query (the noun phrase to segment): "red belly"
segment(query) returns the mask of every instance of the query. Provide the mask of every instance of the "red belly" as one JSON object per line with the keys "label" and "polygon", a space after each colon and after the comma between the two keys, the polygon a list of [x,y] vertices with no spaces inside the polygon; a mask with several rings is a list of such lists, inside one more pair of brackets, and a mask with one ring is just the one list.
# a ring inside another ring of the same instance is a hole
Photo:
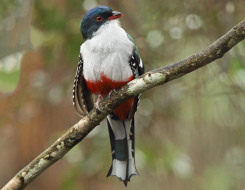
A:
{"label": "red belly", "polygon": [[[103,97],[107,95],[111,90],[116,89],[126,84],[134,78],[133,75],[129,77],[126,81],[120,82],[114,81],[108,78],[103,74],[102,73],[100,80],[98,81],[90,81],[85,79],[86,83],[88,87],[92,93],[101,95]],[[134,99],[133,97],[122,104],[113,111],[114,114],[118,116],[121,120],[126,120],[129,113],[132,108]]]}

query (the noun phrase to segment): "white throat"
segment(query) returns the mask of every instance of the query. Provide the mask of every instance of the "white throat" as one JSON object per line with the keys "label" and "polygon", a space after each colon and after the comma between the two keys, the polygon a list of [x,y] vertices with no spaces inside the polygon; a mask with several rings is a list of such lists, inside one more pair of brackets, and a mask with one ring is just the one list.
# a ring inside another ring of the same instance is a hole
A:
{"label": "white throat", "polygon": [[120,26],[119,22],[116,18],[115,20],[109,21],[104,24],[94,33],[92,38],[85,41],[81,46],[80,51],[83,57],[84,65],[83,70],[84,76],[86,80],[95,81],[100,80],[101,74],[102,72],[109,78],[115,81],[124,81],[128,79],[132,74],[132,72],[128,62],[133,50],[134,45],[127,35],[127,34]]}

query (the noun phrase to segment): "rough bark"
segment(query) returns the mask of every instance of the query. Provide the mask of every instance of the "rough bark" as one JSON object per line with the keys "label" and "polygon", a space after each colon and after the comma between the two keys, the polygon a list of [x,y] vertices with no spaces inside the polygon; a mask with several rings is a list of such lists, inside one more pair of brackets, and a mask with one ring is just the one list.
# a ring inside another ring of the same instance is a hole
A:
{"label": "rough bark", "polygon": [[15,190],[23,189],[39,175],[45,170],[61,158],[78,143],[84,139],[88,134],[91,131],[113,110],[123,102],[138,94],[157,86],[178,78],[220,58],[238,43],[244,39],[245,39],[245,19],[211,45],[197,53],[185,59],[167,66],[148,72],[118,89],[109,96],[105,97],[99,104],[101,111],[94,109],[72,127],[60,138],[56,141],[47,149],[14,176],[4,188],[3,186],[3,190]]}

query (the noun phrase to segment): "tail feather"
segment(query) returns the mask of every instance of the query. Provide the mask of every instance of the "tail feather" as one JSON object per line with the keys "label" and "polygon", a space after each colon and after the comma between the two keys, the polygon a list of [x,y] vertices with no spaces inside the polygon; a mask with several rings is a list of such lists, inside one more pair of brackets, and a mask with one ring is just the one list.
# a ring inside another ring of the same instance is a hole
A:
{"label": "tail feather", "polygon": [[112,157],[112,164],[107,176],[117,176],[120,180],[124,182],[125,186],[127,186],[127,182],[129,182],[132,175],[139,175],[136,168],[135,164],[134,151],[134,119],[130,120],[125,120],[125,121],[113,119],[110,114],[107,118],[111,145]]}

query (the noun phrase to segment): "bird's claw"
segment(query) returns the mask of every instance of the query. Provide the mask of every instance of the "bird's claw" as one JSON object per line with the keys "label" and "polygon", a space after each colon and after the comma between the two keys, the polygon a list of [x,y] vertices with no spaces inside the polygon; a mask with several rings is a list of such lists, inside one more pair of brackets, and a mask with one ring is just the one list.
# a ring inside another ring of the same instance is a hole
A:
{"label": "bird's claw", "polygon": [[[103,98],[100,94],[96,102],[95,101],[95,105],[96,109],[100,111],[101,113],[102,111],[99,106],[99,104],[102,98]],[[117,93],[115,89],[114,89],[110,91],[108,95],[109,95],[109,98],[111,96],[112,92],[113,92]]]}
{"label": "bird's claw", "polygon": [[109,98],[111,96],[112,92],[113,92],[117,93],[115,89],[111,90],[109,93]]}
{"label": "bird's claw", "polygon": [[102,112],[102,111],[99,106],[100,100],[101,102],[102,96],[100,94],[95,104],[95,108],[101,112]]}

